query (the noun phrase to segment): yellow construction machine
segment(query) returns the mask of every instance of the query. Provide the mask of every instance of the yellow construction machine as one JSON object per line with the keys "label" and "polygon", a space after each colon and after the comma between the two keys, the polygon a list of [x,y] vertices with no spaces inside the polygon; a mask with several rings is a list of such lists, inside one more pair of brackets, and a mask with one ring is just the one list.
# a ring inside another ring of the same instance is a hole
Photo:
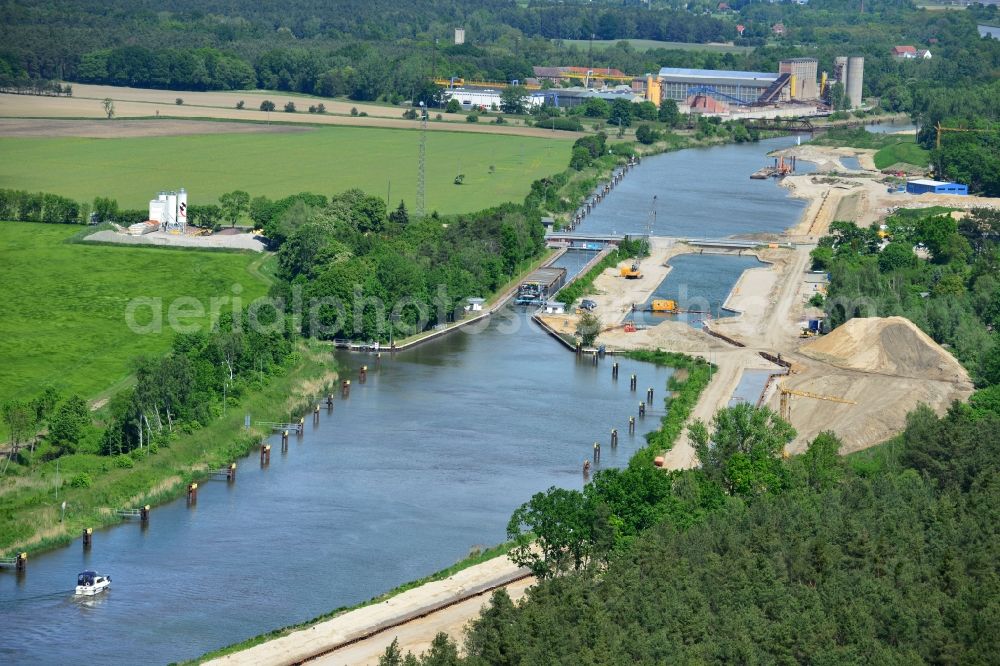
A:
{"label": "yellow construction machine", "polygon": [[629,279],[639,279],[643,276],[639,269],[638,261],[634,261],[630,267],[622,267],[620,270],[620,276]]}
{"label": "yellow construction machine", "polygon": [[780,395],[780,416],[788,422],[791,416],[791,396],[797,396],[834,402],[844,404],[857,405],[855,401],[845,399],[833,396],[822,395],[809,392],[790,389],[783,387],[779,387]]}
{"label": "yellow construction machine", "polygon": [[660,313],[664,314],[671,313],[676,313],[678,310],[677,302],[675,300],[667,299],[654,299],[651,303],[651,311],[655,313]]}

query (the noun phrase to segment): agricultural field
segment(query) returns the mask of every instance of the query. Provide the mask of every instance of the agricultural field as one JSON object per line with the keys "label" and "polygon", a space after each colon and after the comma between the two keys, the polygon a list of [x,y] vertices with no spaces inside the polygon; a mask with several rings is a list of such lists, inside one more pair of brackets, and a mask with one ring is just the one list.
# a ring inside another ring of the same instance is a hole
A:
{"label": "agricultural field", "polygon": [[[594,48],[607,48],[615,45],[620,41],[627,41],[634,51],[644,51],[656,49],[702,51],[721,53],[731,53],[740,54],[752,51],[753,47],[737,46],[730,44],[704,43],[692,43],[637,39],[628,39],[626,40],[593,40]],[[574,45],[578,47],[586,47],[590,45],[590,40],[561,40],[564,45]]]}
{"label": "agricultural field", "polygon": [[[390,197],[394,204],[403,199],[411,210],[415,204],[419,131],[337,126],[240,133],[129,137],[108,139],[81,137],[0,137],[0,188],[51,192],[87,202],[100,195],[116,198],[122,208],[143,208],[159,190],[186,187],[192,205],[215,203],[220,194],[237,189],[274,198],[305,191],[330,194],[357,187],[371,194]],[[532,181],[564,170],[569,159],[570,141],[507,135],[443,132],[428,132],[426,142],[426,210],[446,213],[469,212],[525,197]],[[454,184],[459,174],[464,174],[464,184]]]}
{"label": "agricultural field", "polygon": [[[129,329],[125,316],[127,303],[134,297],[163,298],[164,325],[172,299],[183,296],[195,297],[208,309],[211,296],[232,296],[237,284],[244,304],[266,293],[268,280],[260,271],[263,255],[95,245],[65,242],[83,229],[79,226],[0,222],[0,284],[4,285],[4,314],[0,319],[0,403],[13,397],[33,398],[48,384],[65,394],[77,393],[91,400],[130,376],[132,359],[143,354],[160,355],[169,348],[173,334],[165,324],[161,334],[138,335]],[[137,312],[138,323],[149,322],[148,308]],[[207,316],[191,318],[184,323],[208,322]]]}

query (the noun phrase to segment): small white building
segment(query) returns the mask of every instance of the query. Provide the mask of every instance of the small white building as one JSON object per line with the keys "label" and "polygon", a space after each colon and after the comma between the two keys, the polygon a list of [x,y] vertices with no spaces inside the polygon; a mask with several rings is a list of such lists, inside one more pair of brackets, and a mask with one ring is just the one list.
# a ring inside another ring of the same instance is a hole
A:
{"label": "small white building", "polygon": [[[494,89],[468,89],[459,87],[444,90],[445,99],[456,99],[464,110],[469,110],[482,108],[489,110],[495,107],[499,110],[501,103],[501,91]],[[538,93],[533,93],[526,96],[525,106],[530,109],[544,104],[544,96]]]}
{"label": "small white building", "polygon": [[465,43],[465,28],[455,28],[454,35],[454,45],[461,45]]}
{"label": "small white building", "polygon": [[547,301],[544,307],[544,312],[547,314],[565,314],[566,303],[555,301]]}
{"label": "small white building", "polygon": [[467,299],[467,305],[465,308],[466,311],[471,312],[479,312],[483,310],[485,299],[477,297],[471,297]]}

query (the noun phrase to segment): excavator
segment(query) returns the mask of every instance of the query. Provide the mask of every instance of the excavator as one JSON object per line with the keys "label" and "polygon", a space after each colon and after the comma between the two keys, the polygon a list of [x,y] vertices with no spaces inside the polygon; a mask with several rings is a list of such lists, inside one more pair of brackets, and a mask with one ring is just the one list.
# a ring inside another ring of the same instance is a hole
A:
{"label": "excavator", "polygon": [[620,276],[629,279],[638,279],[642,278],[642,274],[639,268],[638,260],[634,260],[630,267],[622,267],[620,270]]}

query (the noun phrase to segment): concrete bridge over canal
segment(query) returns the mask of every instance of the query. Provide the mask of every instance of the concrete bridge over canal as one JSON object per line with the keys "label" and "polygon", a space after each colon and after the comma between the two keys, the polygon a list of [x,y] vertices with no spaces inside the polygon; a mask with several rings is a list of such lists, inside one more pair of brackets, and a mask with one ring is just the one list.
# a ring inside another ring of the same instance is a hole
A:
{"label": "concrete bridge over canal", "polygon": [[[644,234],[597,234],[575,233],[557,233],[553,232],[546,234],[545,239],[547,243],[553,246],[562,246],[567,244],[571,247],[577,249],[599,249],[608,245],[618,245],[626,239],[649,238]],[[674,242],[684,243],[696,247],[707,248],[740,249],[752,249],[768,243],[756,240],[732,238],[698,238],[660,237],[656,238]]]}

